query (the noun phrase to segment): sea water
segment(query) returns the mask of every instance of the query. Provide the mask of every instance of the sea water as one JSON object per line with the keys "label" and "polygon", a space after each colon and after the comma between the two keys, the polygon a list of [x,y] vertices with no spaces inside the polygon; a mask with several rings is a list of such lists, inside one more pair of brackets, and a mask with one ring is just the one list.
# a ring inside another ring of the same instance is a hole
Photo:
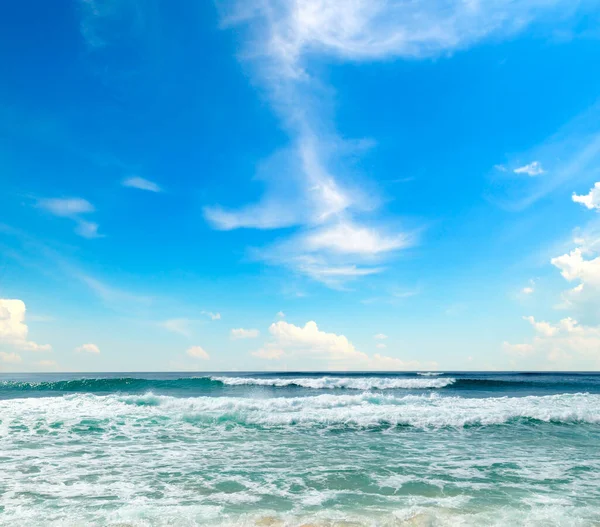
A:
{"label": "sea water", "polygon": [[393,374],[283,374],[108,374],[4,375],[0,377],[0,524],[16,526],[54,525],[173,526],[220,525],[261,526],[365,526],[600,525],[600,374],[426,373]]}

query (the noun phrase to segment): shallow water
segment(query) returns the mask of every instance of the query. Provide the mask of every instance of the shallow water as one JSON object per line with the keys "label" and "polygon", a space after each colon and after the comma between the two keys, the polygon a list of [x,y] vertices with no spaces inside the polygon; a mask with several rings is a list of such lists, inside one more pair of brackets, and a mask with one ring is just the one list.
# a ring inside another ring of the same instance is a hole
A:
{"label": "shallow water", "polygon": [[325,374],[216,374],[201,377],[181,374],[54,375],[15,375],[0,377],[0,525],[29,525],[281,525],[600,525],[600,375],[580,374]]}

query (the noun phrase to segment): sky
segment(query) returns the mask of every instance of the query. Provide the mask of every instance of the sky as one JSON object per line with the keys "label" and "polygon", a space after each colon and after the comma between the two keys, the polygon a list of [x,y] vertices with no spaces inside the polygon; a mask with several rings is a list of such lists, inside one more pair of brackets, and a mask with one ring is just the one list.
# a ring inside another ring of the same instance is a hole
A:
{"label": "sky", "polygon": [[600,67],[600,2],[588,0],[393,1],[389,0],[258,0],[203,2],[196,0],[24,0],[0,5],[0,372],[24,371],[587,370],[600,370]]}

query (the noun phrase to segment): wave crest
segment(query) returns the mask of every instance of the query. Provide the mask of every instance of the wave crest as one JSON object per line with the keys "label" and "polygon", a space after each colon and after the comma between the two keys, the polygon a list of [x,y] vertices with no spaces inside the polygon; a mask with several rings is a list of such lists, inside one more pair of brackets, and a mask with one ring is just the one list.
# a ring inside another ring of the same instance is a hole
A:
{"label": "wave crest", "polygon": [[322,377],[272,378],[232,377],[225,376],[223,377],[211,377],[211,379],[232,386],[248,385],[282,387],[292,386],[315,389],[339,389],[362,390],[415,389],[436,389],[443,388],[452,384],[457,380],[453,378],[433,379],[381,377],[342,377],[326,376]]}
{"label": "wave crest", "polygon": [[406,426],[420,428],[467,427],[509,424],[516,421],[525,421],[570,424],[583,423],[600,424],[600,395],[577,394],[542,396],[488,398],[482,399],[441,396],[437,394],[395,396],[387,394],[366,393],[355,395],[338,395],[328,394],[306,397],[257,398],[237,397],[202,397],[180,398],[150,394],[130,396],[79,394],[49,399],[30,398],[0,401],[0,412],[6,425],[12,420],[34,424],[41,419],[47,419],[78,423],[85,419],[104,420],[117,423],[147,423],[157,421],[176,424],[182,421],[198,426],[233,425],[245,427],[365,428]]}

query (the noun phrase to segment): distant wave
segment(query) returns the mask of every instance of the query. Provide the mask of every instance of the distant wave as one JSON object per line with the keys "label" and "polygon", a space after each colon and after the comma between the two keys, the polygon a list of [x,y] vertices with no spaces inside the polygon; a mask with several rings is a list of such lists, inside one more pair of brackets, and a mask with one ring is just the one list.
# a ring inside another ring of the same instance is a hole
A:
{"label": "distant wave", "polygon": [[597,392],[600,388],[600,379],[550,378],[543,376],[518,376],[503,378],[440,377],[438,372],[419,372],[416,377],[400,376],[376,376],[372,375],[356,376],[325,375],[321,376],[239,376],[229,375],[189,377],[170,379],[151,379],[132,377],[108,378],[82,378],[78,379],[34,382],[30,381],[0,381],[0,394],[10,392],[15,397],[24,392],[65,393],[141,393],[152,391],[161,393],[173,391],[201,393],[207,391],[223,390],[229,387],[242,387],[301,388],[311,390],[350,390],[365,391],[388,390],[436,390],[450,387],[454,391],[482,391],[499,392],[503,390],[539,389],[550,388],[576,392],[590,391]]}
{"label": "distant wave", "polygon": [[223,384],[208,377],[184,378],[167,380],[126,377],[120,378],[84,378],[67,380],[34,382],[18,381],[0,381],[0,391],[28,391],[69,392],[95,393],[102,392],[106,393],[123,391],[128,392],[168,389],[217,386]]}
{"label": "distant wave", "polygon": [[250,398],[246,397],[202,397],[182,398],[150,394],[141,395],[108,395],[78,394],[49,399],[27,398],[0,401],[0,412],[4,426],[15,420],[34,431],[46,419],[48,423],[61,422],[61,428],[78,427],[92,419],[100,428],[97,433],[114,428],[146,426],[156,423],[185,422],[197,426],[287,427],[330,428],[389,428],[406,426],[425,429],[432,428],[507,425],[517,422],[575,424],[579,423],[600,424],[600,395],[572,394],[521,397],[469,398],[440,396],[436,394],[395,396],[383,394],[367,393],[352,395],[325,394],[305,397]]}
{"label": "distant wave", "polygon": [[429,377],[432,376],[436,376],[443,375],[443,372],[417,372],[417,375]]}
{"label": "distant wave", "polygon": [[315,389],[342,389],[361,390],[416,389],[428,389],[443,388],[454,383],[455,378],[433,379],[407,378],[397,377],[336,377],[332,376],[314,377],[292,377],[272,378],[233,377],[226,376],[222,377],[212,377],[211,379],[231,386],[248,385],[281,387],[294,386]]}

